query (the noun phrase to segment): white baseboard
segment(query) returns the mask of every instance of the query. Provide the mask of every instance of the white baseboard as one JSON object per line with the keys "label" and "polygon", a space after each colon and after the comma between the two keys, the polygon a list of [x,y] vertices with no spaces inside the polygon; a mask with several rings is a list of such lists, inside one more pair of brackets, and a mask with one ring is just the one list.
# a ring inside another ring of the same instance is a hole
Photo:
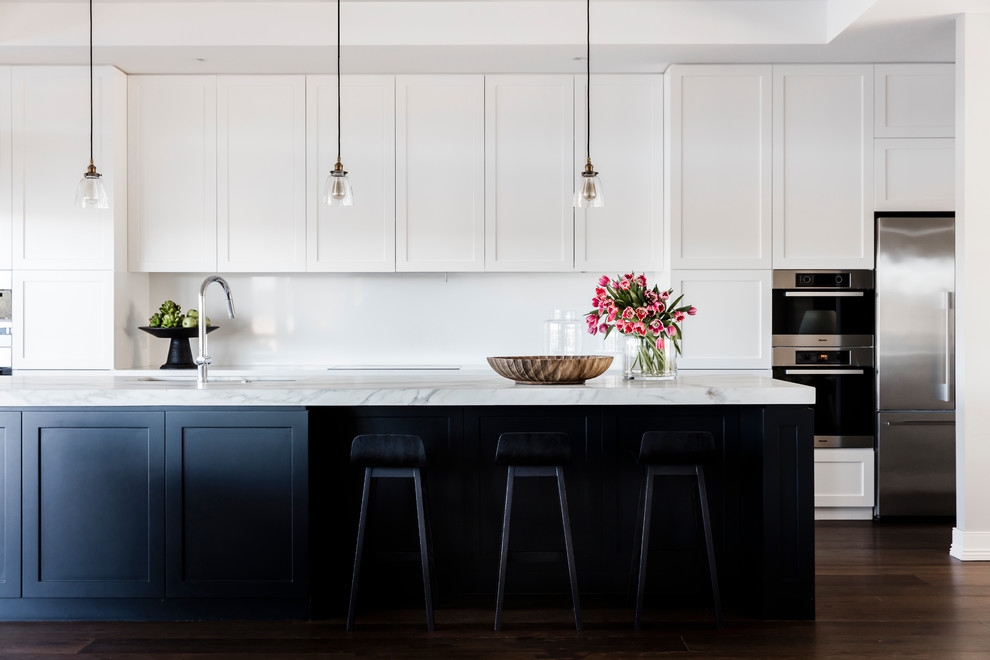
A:
{"label": "white baseboard", "polygon": [[963,561],[990,561],[990,532],[982,531],[965,531],[954,527],[952,531],[952,542],[949,555]]}
{"label": "white baseboard", "polygon": [[866,507],[815,507],[815,520],[873,520],[873,506]]}

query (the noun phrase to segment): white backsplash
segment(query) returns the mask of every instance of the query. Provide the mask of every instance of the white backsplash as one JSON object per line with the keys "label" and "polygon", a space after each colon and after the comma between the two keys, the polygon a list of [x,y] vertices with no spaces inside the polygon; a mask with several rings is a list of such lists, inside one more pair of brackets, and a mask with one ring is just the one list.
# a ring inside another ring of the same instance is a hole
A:
{"label": "white backsplash", "polygon": [[[206,314],[221,328],[210,336],[209,348],[216,365],[413,365],[484,364],[486,355],[535,355],[544,352],[544,322],[555,309],[576,311],[582,317],[590,308],[599,273],[451,273],[445,278],[442,273],[383,274],[321,274],[223,275],[230,284],[238,318],[228,320],[219,286],[207,292]],[[185,308],[196,308],[199,287],[205,274],[154,274],[150,276],[150,303],[155,307],[168,298]],[[606,349],[602,337],[583,334],[581,352],[602,353]],[[152,340],[151,361],[164,360],[168,340]]]}

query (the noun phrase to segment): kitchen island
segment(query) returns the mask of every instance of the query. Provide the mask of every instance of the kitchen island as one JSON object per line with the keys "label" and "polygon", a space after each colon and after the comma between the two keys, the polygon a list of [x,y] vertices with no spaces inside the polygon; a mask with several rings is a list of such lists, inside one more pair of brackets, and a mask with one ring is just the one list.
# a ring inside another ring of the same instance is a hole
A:
{"label": "kitchen island", "polygon": [[[80,618],[301,617],[339,612],[346,605],[361,477],[347,462],[351,437],[366,432],[416,433],[424,439],[440,601],[444,605],[494,591],[506,469],[493,465],[495,443],[502,431],[561,430],[571,436],[575,461],[566,469],[580,588],[585,594],[624,595],[628,579],[640,474],[630,452],[645,430],[707,430],[714,434],[721,459],[708,476],[722,597],[729,612],[768,618],[814,618],[812,412],[814,390],[757,376],[684,374],[674,382],[630,382],[609,374],[579,386],[522,386],[481,370],[385,372],[265,371],[245,376],[213,370],[222,380],[201,386],[152,372],[76,375],[17,376],[0,383],[0,416],[4,474],[0,618]],[[659,604],[707,603],[708,583],[691,487],[677,477],[658,482],[649,586]],[[422,586],[415,564],[375,560],[415,550],[414,515],[405,484],[379,484],[368,540],[369,557],[361,594],[368,604],[417,604]],[[516,489],[532,503],[515,514],[509,593],[566,593],[567,581],[553,487],[538,481]]]}

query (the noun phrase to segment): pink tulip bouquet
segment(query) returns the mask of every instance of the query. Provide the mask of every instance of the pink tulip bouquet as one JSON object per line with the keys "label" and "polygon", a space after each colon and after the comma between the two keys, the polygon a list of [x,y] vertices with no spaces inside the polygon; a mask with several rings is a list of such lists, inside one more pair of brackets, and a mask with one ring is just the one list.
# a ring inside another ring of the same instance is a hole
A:
{"label": "pink tulip bouquet", "polygon": [[593,310],[586,314],[589,334],[603,333],[606,337],[614,330],[637,341],[626,340],[633,348],[627,350],[627,376],[636,373],[643,377],[673,377],[664,375],[673,373],[673,355],[669,348],[680,354],[681,325],[686,317],[695,315],[698,311],[694,306],[681,305],[683,294],[671,302],[672,288],[662,292],[656,285],[649,289],[645,275],[630,273],[612,280],[605,275],[600,278],[592,302]]}

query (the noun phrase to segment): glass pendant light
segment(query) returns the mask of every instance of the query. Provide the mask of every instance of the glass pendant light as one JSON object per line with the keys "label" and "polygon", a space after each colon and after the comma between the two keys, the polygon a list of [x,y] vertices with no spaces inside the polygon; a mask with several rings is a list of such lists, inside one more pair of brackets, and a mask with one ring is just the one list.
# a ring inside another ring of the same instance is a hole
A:
{"label": "glass pendant light", "polygon": [[590,109],[590,30],[591,26],[590,9],[590,0],[586,0],[587,38],[586,65],[587,63],[586,106],[586,149],[587,161],[584,169],[581,173],[581,179],[574,196],[574,207],[578,208],[587,207],[602,207],[605,203],[604,192],[602,183],[592,164],[590,153],[591,118]]}
{"label": "glass pendant light", "polygon": [[337,161],[326,180],[321,198],[322,203],[331,206],[353,206],[353,195],[351,185],[341,161],[341,114],[340,91],[341,87],[340,70],[340,0],[337,0],[337,99],[338,103],[337,114]]}
{"label": "glass pendant light", "polygon": [[96,170],[93,157],[93,116],[94,112],[93,91],[93,0],[89,0],[89,58],[90,80],[90,158],[89,165],[77,188],[75,199],[75,207],[83,209],[93,208],[102,209],[109,209],[109,200],[101,176]]}

